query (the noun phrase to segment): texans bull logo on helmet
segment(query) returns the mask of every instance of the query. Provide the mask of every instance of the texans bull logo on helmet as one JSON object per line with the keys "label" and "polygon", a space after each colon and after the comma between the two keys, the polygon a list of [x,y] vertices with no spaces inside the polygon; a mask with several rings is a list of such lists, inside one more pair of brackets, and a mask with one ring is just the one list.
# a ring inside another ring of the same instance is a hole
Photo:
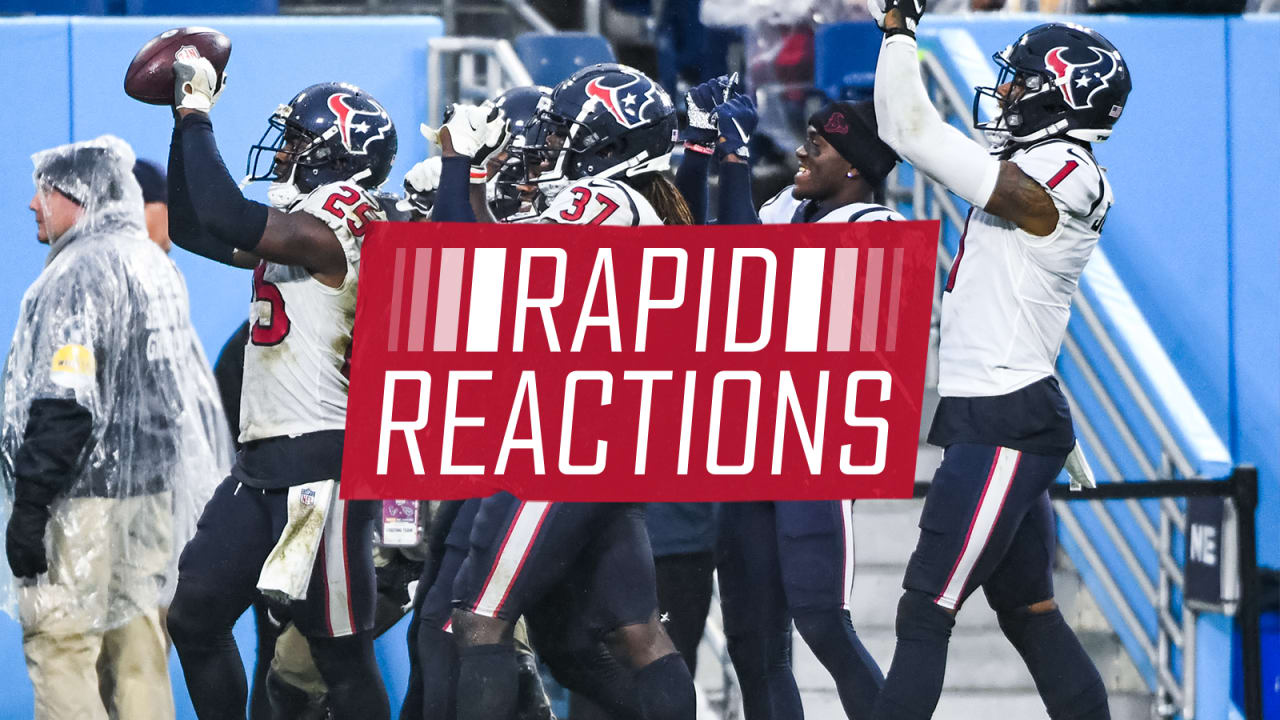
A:
{"label": "texans bull logo on helmet", "polygon": [[1088,62],[1073,62],[1064,56],[1070,49],[1064,46],[1052,48],[1045,56],[1045,65],[1055,76],[1055,84],[1059,89],[1066,103],[1073,109],[1085,109],[1090,107],[1093,96],[1099,91],[1107,87],[1109,79],[1117,72],[1118,66],[1116,58],[1109,52],[1100,48],[1091,46],[1085,48],[1094,55]]}
{"label": "texans bull logo on helmet", "polygon": [[[369,101],[378,111],[361,110],[350,104],[351,95],[344,93],[334,93],[329,96],[327,104],[336,117],[335,124],[339,130],[343,144],[352,154],[366,154],[369,144],[384,137],[391,126],[391,119],[384,109],[376,103]],[[366,134],[361,142],[359,138],[353,139],[357,133]],[[364,120],[362,116],[371,118],[376,125]]]}
{"label": "texans bull logo on helmet", "polygon": [[646,109],[653,103],[670,102],[659,95],[660,90],[655,85],[644,83],[649,86],[641,92],[642,77],[629,73],[622,73],[628,78],[622,85],[612,86],[605,84],[616,79],[607,77],[598,77],[591,80],[583,90],[588,97],[596,99],[624,128],[631,129],[643,125],[651,119],[645,116]]}

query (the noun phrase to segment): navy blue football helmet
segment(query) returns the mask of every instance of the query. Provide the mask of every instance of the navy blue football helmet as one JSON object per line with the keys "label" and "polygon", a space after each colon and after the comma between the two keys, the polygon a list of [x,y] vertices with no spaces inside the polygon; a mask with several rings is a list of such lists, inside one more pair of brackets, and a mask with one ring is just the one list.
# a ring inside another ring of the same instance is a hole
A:
{"label": "navy blue football helmet", "polygon": [[551,95],[551,89],[544,86],[520,86],[508,90],[496,99],[495,105],[504,112],[511,135],[510,148],[488,186],[488,201],[495,218],[505,221],[515,221],[534,216],[538,213],[536,188],[525,182],[524,158],[520,148],[525,147],[541,101]]}
{"label": "navy blue football helmet", "polygon": [[[1023,144],[1054,136],[1064,136],[1087,142],[1099,142],[1107,139],[1123,110],[1132,85],[1127,66],[1118,50],[1096,31],[1076,24],[1052,23],[1033,27],[1011,45],[992,56],[1001,70],[995,87],[977,87],[973,106],[974,127],[1009,139],[1015,144]],[[1001,112],[990,121],[979,121],[979,103],[985,97],[994,99]],[[1010,83],[1009,100],[1000,97],[998,87]]]}
{"label": "navy blue football helmet", "polygon": [[[268,120],[269,126],[258,143],[251,147],[247,164],[248,180],[264,180],[295,186],[303,195],[331,182],[352,181],[370,189],[377,188],[386,180],[397,152],[397,133],[390,116],[374,98],[356,86],[345,83],[320,83],[306,88],[276,110]],[[268,162],[265,169],[260,167],[264,156]],[[277,152],[286,158],[277,160]]]}
{"label": "navy blue football helmet", "polygon": [[559,84],[540,105],[536,121],[526,140],[526,164],[531,172],[537,171],[536,182],[545,183],[591,177],[626,177],[668,169],[678,129],[677,117],[669,95],[642,72],[625,65],[606,63],[584,67]]}
{"label": "navy blue football helmet", "polygon": [[515,87],[506,91],[495,100],[494,105],[504,112],[513,141],[523,137],[533,123],[542,98],[551,96],[553,90],[545,86],[532,85]]}

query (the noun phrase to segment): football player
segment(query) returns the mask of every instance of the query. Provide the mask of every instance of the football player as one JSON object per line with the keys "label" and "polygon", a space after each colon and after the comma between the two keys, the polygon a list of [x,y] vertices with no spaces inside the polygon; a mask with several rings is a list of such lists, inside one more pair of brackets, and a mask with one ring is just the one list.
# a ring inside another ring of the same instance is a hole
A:
{"label": "football player", "polygon": [[539,104],[551,95],[551,88],[540,86],[528,86],[509,89],[493,102],[506,119],[510,137],[508,149],[498,155],[489,165],[489,178],[486,187],[487,207],[495,219],[501,222],[521,222],[537,217],[546,207],[547,199],[534,184],[527,182],[522,149],[530,142],[529,133],[533,128]]}
{"label": "football player", "polygon": [[895,211],[883,206],[885,178],[897,163],[897,155],[878,136],[873,102],[865,101],[860,103],[834,102],[825,106],[809,117],[805,141],[795,152],[800,167],[794,178],[795,182],[764,203],[759,210],[759,219],[765,223],[838,222],[869,222],[905,219]]}
{"label": "football player", "polygon": [[[922,511],[920,537],[907,569],[897,616],[897,650],[872,716],[878,720],[931,717],[941,692],[948,641],[957,610],[981,586],[1004,634],[1023,657],[1051,718],[1098,720],[1110,717],[1105,689],[1096,668],[1055,605],[1051,580],[1056,532],[1047,490],[1076,449],[1069,408],[1054,376],[1055,360],[1066,330],[1071,301],[1113,201],[1106,174],[1093,158],[1092,143],[1106,141],[1124,108],[1132,82],[1118,50],[1097,32],[1074,24],[1037,25],[993,57],[1002,71],[996,87],[980,89],[974,103],[975,125],[1001,139],[994,154],[942,120],[929,101],[921,77],[914,32],[925,4],[920,0],[870,1],[885,35],[876,70],[875,103],[880,136],[905,160],[973,205],[943,292],[938,387],[941,398],[928,439],[945,450]],[[993,120],[978,122],[978,104],[982,97],[993,97],[1000,111]]]}
{"label": "football player", "polygon": [[[516,665],[511,643],[514,620],[526,614],[538,649],[539,625],[557,626],[564,619],[561,610],[567,598],[577,598],[575,621],[589,624],[591,633],[558,633],[604,641],[630,672],[617,679],[620,693],[638,698],[640,717],[653,720],[695,717],[695,695],[688,669],[658,621],[653,561],[640,504],[525,502],[502,492],[481,502],[474,520],[470,550],[459,571],[454,590],[453,630],[459,645],[458,719],[473,720],[512,717],[516,694]],[[641,72],[622,65],[603,64],[586,67],[559,84],[542,104],[523,151],[530,177],[551,199],[540,222],[607,225],[689,224],[688,206],[665,175],[678,128],[674,109],[666,93]],[[443,151],[442,177],[433,214],[437,220],[475,220],[462,183],[502,148],[503,120],[498,109],[487,106],[458,108],[437,135]],[[553,673],[567,685],[597,700],[610,690],[580,685],[562,663],[552,663]],[[589,660],[597,644],[584,639],[575,655]],[[599,681],[599,674],[586,673],[589,681]]]}
{"label": "football player", "polygon": [[[451,626],[453,587],[457,572],[468,552],[472,525],[481,500],[474,499],[442,501],[431,517],[428,545],[430,559],[423,566],[414,599],[414,614],[409,628],[410,684],[400,715],[400,720],[413,720],[420,718],[451,720],[456,717],[456,688],[458,672],[458,652]],[[553,717],[536,662],[521,628],[517,627],[515,635],[519,678],[519,687],[516,720],[546,720]]]}
{"label": "football player", "polygon": [[[804,717],[799,692],[791,670],[790,649],[792,623],[833,678],[847,717],[866,718],[884,680],[878,666],[856,635],[849,612],[854,570],[851,500],[833,501],[726,503],[721,507],[717,556],[722,611],[730,655],[742,689],[745,716],[750,720],[774,717]],[[896,163],[896,154],[878,138],[873,103],[830,103],[809,118],[805,143],[795,151],[801,165],[794,182],[763,205],[757,218],[752,206],[746,141],[757,120],[749,97],[733,94],[729,80],[718,78],[693,88],[687,96],[691,125],[686,135],[686,167],[681,168],[680,186],[685,193],[698,190],[691,177],[698,172],[704,187],[707,163],[700,160],[714,156],[720,159],[720,221],[783,223],[902,221],[902,216],[881,204],[885,179]]]}
{"label": "football player", "polygon": [[[325,83],[305,88],[271,116],[267,133],[276,132],[275,142],[255,145],[250,153],[251,180],[271,179],[270,207],[244,198],[221,161],[209,115],[224,83],[206,59],[176,61],[175,124],[169,159],[170,235],[176,244],[221,262],[254,269],[250,337],[245,352],[240,431],[241,450],[231,474],[215,492],[181,558],[177,590],[168,621],[195,709],[201,718],[244,718],[246,701],[245,676],[231,631],[235,621],[256,597],[259,572],[287,522],[291,487],[339,478],[348,387],[347,372],[362,238],[371,222],[386,217],[372,191],[386,179],[396,152],[396,132],[390,116],[372,97],[351,84]],[[387,718],[390,711],[371,645],[375,590],[371,542],[378,503],[335,501],[327,518],[305,600],[279,608],[307,637],[327,690],[333,718]],[[258,168],[263,157],[272,158],[271,168]]]}

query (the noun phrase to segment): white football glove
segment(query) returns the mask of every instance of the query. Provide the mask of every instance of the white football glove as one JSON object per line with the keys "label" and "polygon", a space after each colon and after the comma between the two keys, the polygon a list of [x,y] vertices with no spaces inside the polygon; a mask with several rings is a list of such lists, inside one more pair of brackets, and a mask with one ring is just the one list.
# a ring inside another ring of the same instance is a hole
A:
{"label": "white football glove", "polygon": [[437,190],[440,182],[442,165],[442,158],[438,156],[433,156],[414,165],[406,174],[404,181],[404,188],[406,192],[406,199],[397,202],[397,208],[403,211],[414,209],[424,214],[429,213],[433,204],[432,194]]}
{"label": "white football glove", "polygon": [[1083,488],[1096,489],[1096,481],[1092,470],[1078,442],[1077,442],[1066,459],[1065,465],[1069,478],[1071,491],[1078,491]]}
{"label": "white football glove", "polygon": [[414,165],[406,174],[404,181],[406,189],[417,193],[430,192],[438,189],[441,176],[442,160],[441,156],[433,156]]}
{"label": "white football glove", "polygon": [[226,86],[226,76],[224,72],[220,83],[217,73],[208,59],[198,56],[190,59],[178,59],[174,62],[175,86],[175,107],[209,113]]}
{"label": "white football glove", "polygon": [[445,123],[440,129],[434,129],[424,124],[420,128],[422,133],[429,141],[439,144],[441,131],[447,127],[454,152],[472,158],[472,166],[483,167],[487,161],[505,148],[509,137],[505,115],[488,101],[478,106],[455,104],[447,115]]}
{"label": "white football glove", "polygon": [[885,0],[866,0],[866,4],[869,12],[872,18],[880,29],[884,30],[884,19],[887,11],[885,5]]}

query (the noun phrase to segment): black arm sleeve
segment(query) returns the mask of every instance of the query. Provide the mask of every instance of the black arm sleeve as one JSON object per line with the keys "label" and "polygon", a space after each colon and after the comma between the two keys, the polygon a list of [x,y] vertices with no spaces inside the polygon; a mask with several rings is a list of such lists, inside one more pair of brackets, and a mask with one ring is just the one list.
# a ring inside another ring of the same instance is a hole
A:
{"label": "black arm sleeve", "polygon": [[720,166],[719,217],[716,224],[731,225],[760,224],[760,220],[755,210],[752,194],[750,165],[744,163],[722,162]]}
{"label": "black arm sleeve", "polygon": [[206,115],[192,113],[179,121],[182,150],[183,175],[191,205],[195,209],[200,227],[215,240],[231,248],[252,251],[260,241],[267,222],[268,206],[244,198],[225,166],[217,149],[210,120]]}
{"label": "black arm sleeve", "polygon": [[168,201],[168,225],[170,237],[175,244],[186,250],[223,264],[233,265],[234,249],[219,242],[202,230],[187,190],[183,157],[180,124],[175,123],[169,154],[167,177]]}
{"label": "black arm sleeve", "polygon": [[92,432],[92,414],[72,399],[37,399],[32,402],[22,444],[14,457],[14,473],[17,479],[15,490],[15,502],[33,504],[47,508],[57,496],[66,492],[74,479],[76,466],[80,455]]}
{"label": "black arm sleeve", "polygon": [[431,216],[432,221],[445,222],[478,222],[470,203],[470,173],[471,159],[463,156],[442,157],[441,178]]}
{"label": "black arm sleeve", "polygon": [[689,208],[695,225],[707,224],[707,210],[709,202],[708,191],[708,180],[711,155],[686,148],[676,173],[675,184]]}

